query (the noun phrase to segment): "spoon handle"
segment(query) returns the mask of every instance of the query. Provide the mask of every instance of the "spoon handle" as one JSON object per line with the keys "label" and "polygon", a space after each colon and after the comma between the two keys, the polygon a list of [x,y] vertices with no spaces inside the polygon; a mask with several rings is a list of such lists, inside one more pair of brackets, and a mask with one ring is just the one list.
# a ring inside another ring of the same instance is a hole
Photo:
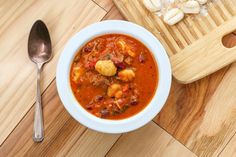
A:
{"label": "spoon handle", "polygon": [[40,142],[42,141],[44,137],[43,128],[43,118],[42,111],[41,96],[40,81],[40,77],[41,69],[42,65],[37,65],[37,95],[35,107],[35,113],[34,122],[33,139],[36,142]]}

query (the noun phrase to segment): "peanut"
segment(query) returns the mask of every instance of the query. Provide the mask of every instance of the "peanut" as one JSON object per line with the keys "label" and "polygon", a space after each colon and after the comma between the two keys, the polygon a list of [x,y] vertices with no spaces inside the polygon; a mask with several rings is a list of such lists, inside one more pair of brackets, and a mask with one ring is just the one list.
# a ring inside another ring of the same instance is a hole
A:
{"label": "peanut", "polygon": [[143,0],[143,3],[148,10],[152,12],[155,12],[160,10],[161,8],[161,1],[159,0]]}
{"label": "peanut", "polygon": [[173,25],[177,23],[183,19],[184,18],[184,14],[183,11],[182,11],[178,8],[175,8],[171,9],[167,12],[165,13],[164,18],[164,22],[168,24],[169,25]]}
{"label": "peanut", "polygon": [[150,0],[152,4],[156,7],[157,11],[161,10],[162,5],[161,0]]}
{"label": "peanut", "polygon": [[200,11],[200,6],[198,2],[193,0],[190,0],[188,1],[183,4],[183,8],[182,9],[184,13],[189,14],[198,14]]}

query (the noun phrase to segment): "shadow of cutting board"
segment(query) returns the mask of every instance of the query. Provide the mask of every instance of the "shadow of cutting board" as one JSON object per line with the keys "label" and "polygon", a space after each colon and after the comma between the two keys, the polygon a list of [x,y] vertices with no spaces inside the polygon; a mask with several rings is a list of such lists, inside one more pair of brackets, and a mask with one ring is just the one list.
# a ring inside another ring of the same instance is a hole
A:
{"label": "shadow of cutting board", "polygon": [[236,0],[218,0],[214,2],[208,2],[207,6],[208,10],[208,16],[196,15],[186,16],[184,20],[173,26],[166,25],[158,16],[148,11],[144,6],[141,0],[113,0],[115,4],[126,19],[144,27],[150,31],[158,38],[165,48],[169,56],[172,67],[173,75],[180,83],[190,83],[210,74],[227,65],[235,61],[236,61],[236,47],[230,48],[224,47],[222,43],[222,37],[236,29]]}

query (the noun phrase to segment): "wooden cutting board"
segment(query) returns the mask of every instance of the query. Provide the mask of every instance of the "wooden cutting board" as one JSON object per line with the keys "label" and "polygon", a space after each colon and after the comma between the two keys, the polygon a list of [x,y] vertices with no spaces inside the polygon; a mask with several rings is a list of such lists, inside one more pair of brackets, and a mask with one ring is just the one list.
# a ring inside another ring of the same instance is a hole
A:
{"label": "wooden cutting board", "polygon": [[236,47],[230,48],[226,48],[222,43],[222,37],[236,29],[236,0],[218,0],[214,2],[208,2],[207,6],[208,10],[208,16],[196,15],[186,16],[184,20],[173,26],[170,26],[164,23],[161,18],[150,12],[146,9],[141,0],[113,0],[117,7],[127,20],[134,22],[146,28],[154,34],[158,38],[165,48],[170,58],[174,77],[181,83],[190,83],[212,73],[236,60]]}

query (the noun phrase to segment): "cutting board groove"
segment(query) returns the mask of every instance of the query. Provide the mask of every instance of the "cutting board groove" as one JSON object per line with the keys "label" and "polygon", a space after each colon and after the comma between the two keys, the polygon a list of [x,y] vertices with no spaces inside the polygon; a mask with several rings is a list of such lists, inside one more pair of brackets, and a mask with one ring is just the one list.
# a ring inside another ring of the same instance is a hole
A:
{"label": "cutting board groove", "polygon": [[141,0],[134,1],[130,0],[113,0],[116,5],[123,15],[129,20],[143,26],[152,32],[160,41],[166,49],[171,61],[174,77],[182,83],[189,83],[199,79],[231,63],[236,60],[236,53],[232,53],[236,50],[236,48],[227,49],[223,46],[221,41],[222,37],[236,29],[236,0],[225,0],[209,1],[206,6],[209,15],[204,16],[200,14],[196,15],[186,15],[185,19],[173,26],[170,26],[164,23],[162,19],[153,13],[150,12],[146,9]]}

